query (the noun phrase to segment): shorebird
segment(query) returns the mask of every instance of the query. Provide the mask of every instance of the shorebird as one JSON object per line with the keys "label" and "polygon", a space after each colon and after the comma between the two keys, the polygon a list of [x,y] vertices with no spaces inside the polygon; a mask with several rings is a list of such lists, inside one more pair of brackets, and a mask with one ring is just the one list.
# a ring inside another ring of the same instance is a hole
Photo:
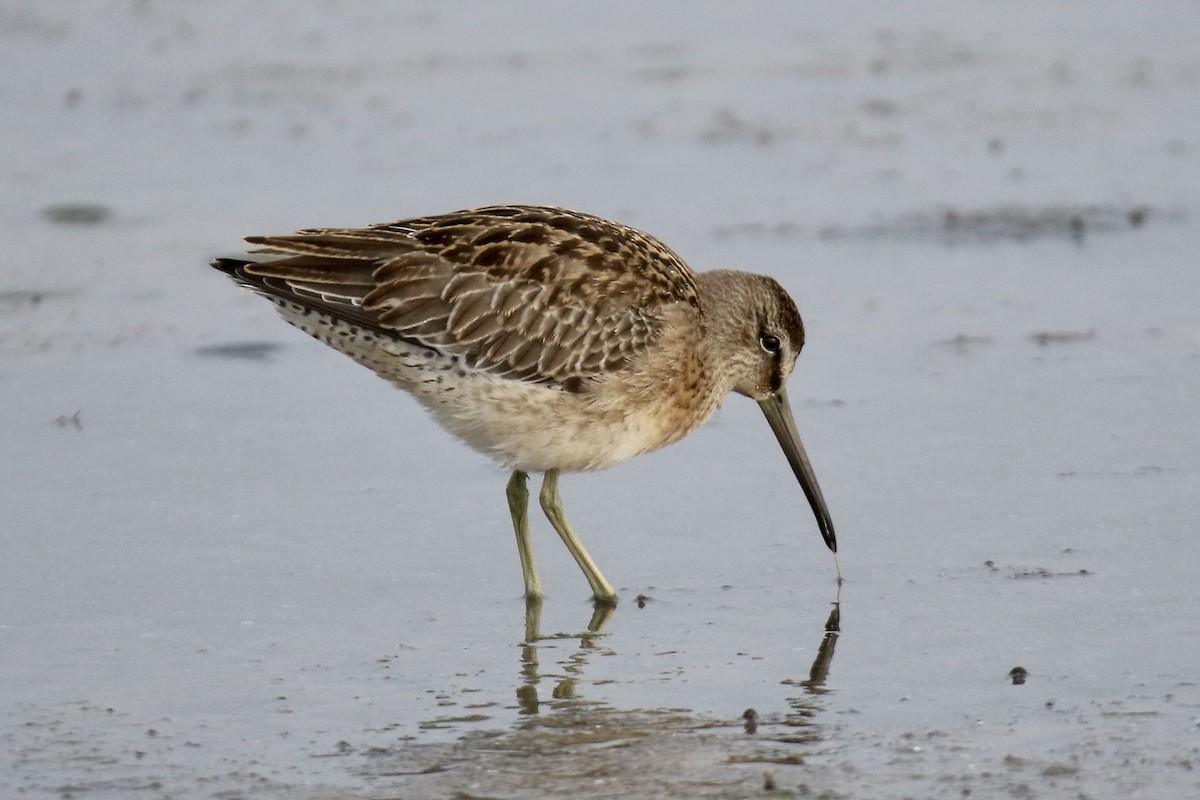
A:
{"label": "shorebird", "polygon": [[826,545],[837,554],[831,517],[795,426],[784,386],[804,342],[804,327],[794,302],[775,279],[726,269],[695,273],[667,246],[641,231],[601,218],[560,208],[529,206],[493,206],[352,229],[307,228],[290,235],[245,237],[254,248],[242,258],[218,258],[212,265],[274,303],[285,320],[414,395],[446,430],[512,470],[506,495],[517,540],[526,597],[533,601],[543,595],[529,536],[527,472],[543,472],[540,506],[584,573],[598,604],[613,604],[617,596],[567,522],[558,490],[559,473],[600,469],[678,441],[706,421],[731,391],[758,402],[811,506]]}

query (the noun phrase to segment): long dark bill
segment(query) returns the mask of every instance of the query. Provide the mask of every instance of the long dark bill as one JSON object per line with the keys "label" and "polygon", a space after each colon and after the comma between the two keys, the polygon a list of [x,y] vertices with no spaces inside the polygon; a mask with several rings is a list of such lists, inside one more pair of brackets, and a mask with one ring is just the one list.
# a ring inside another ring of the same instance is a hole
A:
{"label": "long dark bill", "polygon": [[767,399],[759,402],[760,406],[811,506],[825,542],[831,551],[838,552],[832,521],[812,467],[799,437],[786,395],[785,389],[781,387]]}

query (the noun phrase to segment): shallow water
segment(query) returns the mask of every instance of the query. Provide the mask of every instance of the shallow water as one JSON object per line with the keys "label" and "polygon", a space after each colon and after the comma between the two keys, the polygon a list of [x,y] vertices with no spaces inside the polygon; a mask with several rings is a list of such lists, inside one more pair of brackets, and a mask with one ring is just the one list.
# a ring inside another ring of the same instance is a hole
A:
{"label": "shallow water", "polygon": [[[910,7],[771,6],[771,16],[732,15],[724,5],[633,4],[569,11],[556,5],[224,4],[13,4],[0,13],[0,94],[10,110],[1,129],[0,449],[0,795],[36,797],[741,797],[1186,797],[1200,789],[1200,642],[1196,489],[1200,460],[1200,272],[1196,268],[1200,57],[1189,3],[1107,4],[1082,18],[1068,6]],[[558,203],[636,223],[665,239],[698,269],[731,264],[776,275],[799,301],[809,338],[788,392],[837,525],[845,583],[840,589],[805,502],[757,409],[739,397],[685,442],[604,473],[563,478],[567,512],[623,600],[610,619],[594,620],[584,579],[540,518],[534,532],[547,600],[526,610],[499,470],[443,434],[409,398],[275,319],[269,307],[202,266],[214,254],[236,251],[238,236],[322,224],[353,224],[508,200]]]}

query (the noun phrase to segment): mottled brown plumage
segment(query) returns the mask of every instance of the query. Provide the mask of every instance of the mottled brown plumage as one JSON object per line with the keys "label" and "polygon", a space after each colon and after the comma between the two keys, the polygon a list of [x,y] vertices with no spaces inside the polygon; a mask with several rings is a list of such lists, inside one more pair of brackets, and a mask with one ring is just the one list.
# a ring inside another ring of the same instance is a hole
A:
{"label": "mottled brown plumage", "polygon": [[659,240],[629,227],[566,209],[524,206],[496,206],[355,229],[307,229],[291,235],[246,237],[256,248],[244,259],[218,259],[213,265],[275,302],[284,318],[414,394],[455,435],[514,470],[509,496],[529,596],[540,595],[524,513],[526,471],[546,472],[542,506],[584,570],[598,600],[611,602],[615,595],[567,525],[557,495],[558,472],[601,468],[678,440],[704,422],[731,390],[760,402],[812,505],[828,545],[836,549],[828,513],[792,423],[783,386],[804,340],[802,323],[792,300],[776,282],[764,276],[723,270],[697,274]]}

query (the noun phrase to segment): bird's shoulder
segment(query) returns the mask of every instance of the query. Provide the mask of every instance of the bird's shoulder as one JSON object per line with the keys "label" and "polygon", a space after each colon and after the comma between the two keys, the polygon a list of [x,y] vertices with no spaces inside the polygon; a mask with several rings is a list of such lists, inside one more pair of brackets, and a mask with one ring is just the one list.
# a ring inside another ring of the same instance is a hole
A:
{"label": "bird's shoulder", "polygon": [[370,230],[410,236],[422,255],[436,255],[448,272],[480,274],[491,283],[543,287],[556,303],[587,305],[597,308],[613,309],[625,306],[648,308],[674,302],[697,303],[695,276],[682,259],[658,239],[639,230],[602,218],[557,207],[509,205],[485,207],[373,226]]}

